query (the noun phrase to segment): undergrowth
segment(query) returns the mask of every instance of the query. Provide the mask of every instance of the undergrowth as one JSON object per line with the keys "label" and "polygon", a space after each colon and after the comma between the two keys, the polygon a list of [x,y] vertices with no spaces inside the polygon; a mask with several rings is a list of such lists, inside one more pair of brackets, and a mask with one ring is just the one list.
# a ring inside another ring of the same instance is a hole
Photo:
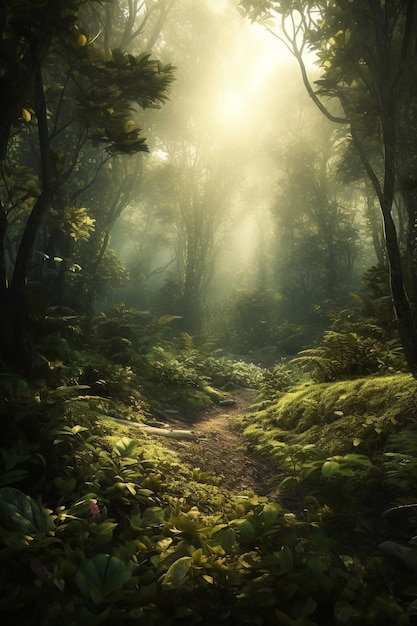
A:
{"label": "undergrowth", "polygon": [[[299,626],[412,624],[417,614],[413,542],[417,491],[414,476],[417,458],[416,435],[400,433],[415,420],[415,381],[404,373],[317,385],[308,384],[296,366],[285,363],[264,372],[251,363],[237,362],[197,349],[188,335],[175,338],[169,333],[170,317],[155,322],[138,313],[122,310],[94,319],[71,317],[48,319],[49,334],[38,338],[52,365],[50,381],[29,382],[6,372],[2,373],[0,407],[5,426],[0,451],[0,614],[6,622],[23,626],[76,625],[177,626],[212,625]],[[201,469],[189,467],[143,434],[131,439],[123,426],[109,419],[116,417],[130,422],[148,420],[159,407],[194,412],[226,397],[233,386],[260,389],[257,409],[240,421],[251,444],[277,464],[276,491],[269,499],[250,492],[230,493]],[[408,552],[390,561],[378,550],[377,539],[389,544],[399,516],[407,519],[404,538],[409,539]],[[364,517],[364,501],[379,489],[389,505],[379,516]],[[399,497],[391,501],[386,489],[392,488]]]}
{"label": "undergrowth", "polygon": [[408,425],[414,423],[417,410],[417,382],[410,374],[397,374],[389,376],[373,376],[331,383],[310,384],[280,395],[268,404],[260,403],[258,409],[242,419],[241,424],[245,429],[245,435],[261,452],[273,441],[304,445],[313,443],[328,453],[343,453],[357,451],[370,455],[379,450],[383,449],[389,436]]}

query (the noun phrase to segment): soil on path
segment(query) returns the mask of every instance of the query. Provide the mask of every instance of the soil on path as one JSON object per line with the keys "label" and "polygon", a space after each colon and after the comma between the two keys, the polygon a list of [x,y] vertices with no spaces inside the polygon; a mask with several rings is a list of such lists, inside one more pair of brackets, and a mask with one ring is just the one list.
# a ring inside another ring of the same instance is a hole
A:
{"label": "soil on path", "polygon": [[234,404],[229,406],[217,406],[208,410],[192,421],[169,417],[167,425],[170,429],[179,430],[190,429],[197,435],[197,439],[184,441],[180,440],[163,438],[163,444],[165,448],[175,451],[182,461],[187,463],[193,468],[199,468],[200,472],[207,472],[221,478],[221,485],[233,491],[252,490],[259,495],[268,495],[273,491],[269,480],[277,474],[277,470],[260,457],[248,451],[243,435],[237,429],[233,418],[237,415],[243,415],[248,411],[256,396],[256,391],[242,391],[233,392]]}

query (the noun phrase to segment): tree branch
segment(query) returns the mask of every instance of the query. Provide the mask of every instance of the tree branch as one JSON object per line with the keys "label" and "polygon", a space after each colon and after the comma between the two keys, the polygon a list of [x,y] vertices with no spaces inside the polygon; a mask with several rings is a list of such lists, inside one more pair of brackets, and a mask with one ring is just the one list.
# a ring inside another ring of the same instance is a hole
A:
{"label": "tree branch", "polygon": [[285,16],[283,16],[281,25],[282,31],[285,35],[285,39],[276,33],[269,27],[265,25],[265,29],[284,44],[297,61],[300,69],[303,82],[308,94],[322,114],[333,123],[344,124],[349,124],[349,119],[337,116],[331,113],[321,101],[310,82],[303,57],[304,47],[304,36],[302,45],[299,47],[297,43],[297,37],[300,31],[302,22],[306,28],[305,20],[302,19],[298,27],[295,23],[293,14],[291,14],[293,33],[291,36],[285,24]]}

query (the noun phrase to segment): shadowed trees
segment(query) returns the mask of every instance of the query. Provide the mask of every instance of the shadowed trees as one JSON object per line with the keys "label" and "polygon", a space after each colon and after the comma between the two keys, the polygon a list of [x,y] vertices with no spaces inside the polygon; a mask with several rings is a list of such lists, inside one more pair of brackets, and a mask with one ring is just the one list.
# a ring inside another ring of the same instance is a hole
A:
{"label": "shadowed trees", "polygon": [[335,150],[330,133],[315,133],[314,139],[302,135],[284,147],[280,155],[280,175],[278,179],[278,192],[273,211],[276,226],[278,270],[277,281],[284,298],[283,306],[287,317],[307,324],[315,310],[326,302],[334,307],[344,301],[352,285],[359,248],[359,236],[354,214],[358,213],[351,190],[341,188],[337,181],[332,160]]}
{"label": "shadowed trees", "polygon": [[[391,290],[402,344],[410,371],[417,376],[417,331],[411,301],[414,296],[415,236],[415,190],[414,179],[415,143],[413,139],[405,140],[415,126],[414,116],[416,97],[415,63],[417,44],[417,13],[413,0],[369,1],[330,0],[323,2],[293,0],[263,1],[244,0],[239,5],[251,19],[264,22],[269,29],[277,25],[276,36],[284,42],[298,61],[306,89],[319,110],[330,120],[345,127],[348,141],[352,146],[362,169],[368,178],[378,199],[384,230],[386,253],[390,271]],[[407,255],[401,255],[400,238],[394,216],[398,205],[403,207],[408,246]],[[310,49],[316,53],[320,70],[320,78],[311,83],[305,60],[305,52]]]}
{"label": "shadowed trees", "polygon": [[[34,244],[44,228],[49,229],[45,219],[49,214],[55,224],[55,232],[66,229],[70,234],[82,230],[87,237],[94,225],[85,209],[76,202],[76,190],[91,184],[97,170],[117,154],[132,154],[148,149],[139,125],[132,118],[132,110],[139,107],[146,108],[166,99],[169,85],[173,78],[172,67],[163,65],[146,54],[133,55],[118,49],[107,49],[102,46],[96,33],[89,33],[87,25],[94,22],[88,12],[99,8],[99,2],[68,2],[51,2],[39,4],[30,2],[6,3],[3,7],[1,41],[0,153],[2,173],[0,217],[0,249],[1,313],[0,351],[2,360],[31,372],[44,364],[32,346],[26,324],[25,286],[33,256]],[[23,176],[16,180],[16,172],[20,167]],[[48,235],[43,233],[43,241],[47,241]]]}

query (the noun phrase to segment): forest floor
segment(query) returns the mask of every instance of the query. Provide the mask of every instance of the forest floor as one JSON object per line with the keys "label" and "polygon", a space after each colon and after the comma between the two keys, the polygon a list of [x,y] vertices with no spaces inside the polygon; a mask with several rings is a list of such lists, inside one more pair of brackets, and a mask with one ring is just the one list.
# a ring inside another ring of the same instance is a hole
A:
{"label": "forest floor", "polygon": [[[317,486],[307,481],[297,488],[277,489],[277,477],[280,473],[279,468],[248,449],[244,436],[237,428],[237,418],[248,413],[256,398],[257,392],[250,390],[235,390],[231,396],[235,403],[227,406],[217,405],[195,416],[183,418],[176,414],[164,414],[163,423],[159,427],[171,432],[184,431],[192,434],[194,438],[177,439],[157,434],[154,428],[151,436],[168,452],[173,452],[181,463],[197,473],[196,481],[215,484],[232,494],[250,491],[280,503],[285,509],[303,517],[304,498],[310,494],[310,489]],[[344,492],[347,485],[331,482],[328,494],[331,502],[337,494],[335,511],[328,514],[328,519],[324,526],[329,535],[336,539],[340,548],[353,554],[364,556],[377,553],[379,544],[387,539],[407,543],[409,537],[415,534],[410,527],[410,519],[399,520],[397,515],[392,521],[382,513],[391,506],[397,494],[384,483],[368,485],[361,480],[353,482],[348,492]],[[325,482],[321,487],[321,496],[326,495]],[[209,504],[207,511],[213,510]],[[205,505],[199,501],[199,507]]]}
{"label": "forest floor", "polygon": [[[238,390],[231,395],[235,403],[230,406],[214,406],[190,420],[167,416],[165,426],[172,430],[191,430],[196,436],[195,440],[182,440],[159,437],[164,448],[175,452],[182,463],[218,478],[221,486],[233,493],[251,490],[260,496],[266,496],[281,503],[288,510],[299,513],[303,510],[303,499],[309,492],[311,486],[308,481],[299,489],[287,489],[278,491],[272,480],[279,473],[279,469],[271,463],[248,450],[243,434],[237,429],[235,417],[247,414],[255,400],[257,392],[248,390]],[[382,521],[382,512],[390,506],[391,500],[394,496],[386,486],[374,486],[371,494],[368,487],[362,494],[363,486],[360,481],[355,494],[356,506],[356,517],[349,507],[340,514],[333,515],[333,526],[341,546],[355,554],[372,554],[376,552],[378,544],[386,538],[385,534],[388,530],[390,539],[404,540],[410,531],[406,520],[394,527]],[[349,503],[349,495],[343,496],[344,487],[340,485],[335,490],[340,490],[342,499]]]}
{"label": "forest floor", "polygon": [[164,447],[175,452],[182,461],[194,468],[199,468],[200,472],[206,472],[220,479],[220,485],[234,492],[252,490],[259,495],[266,495],[271,493],[273,489],[268,481],[276,475],[277,471],[272,465],[257,455],[248,451],[243,435],[237,430],[233,417],[245,414],[255,399],[257,392],[250,390],[239,390],[231,394],[235,404],[228,406],[215,406],[205,411],[192,420],[172,416],[166,418],[167,426],[173,430],[179,430],[190,429],[196,436],[195,440],[183,440],[160,438]]}

